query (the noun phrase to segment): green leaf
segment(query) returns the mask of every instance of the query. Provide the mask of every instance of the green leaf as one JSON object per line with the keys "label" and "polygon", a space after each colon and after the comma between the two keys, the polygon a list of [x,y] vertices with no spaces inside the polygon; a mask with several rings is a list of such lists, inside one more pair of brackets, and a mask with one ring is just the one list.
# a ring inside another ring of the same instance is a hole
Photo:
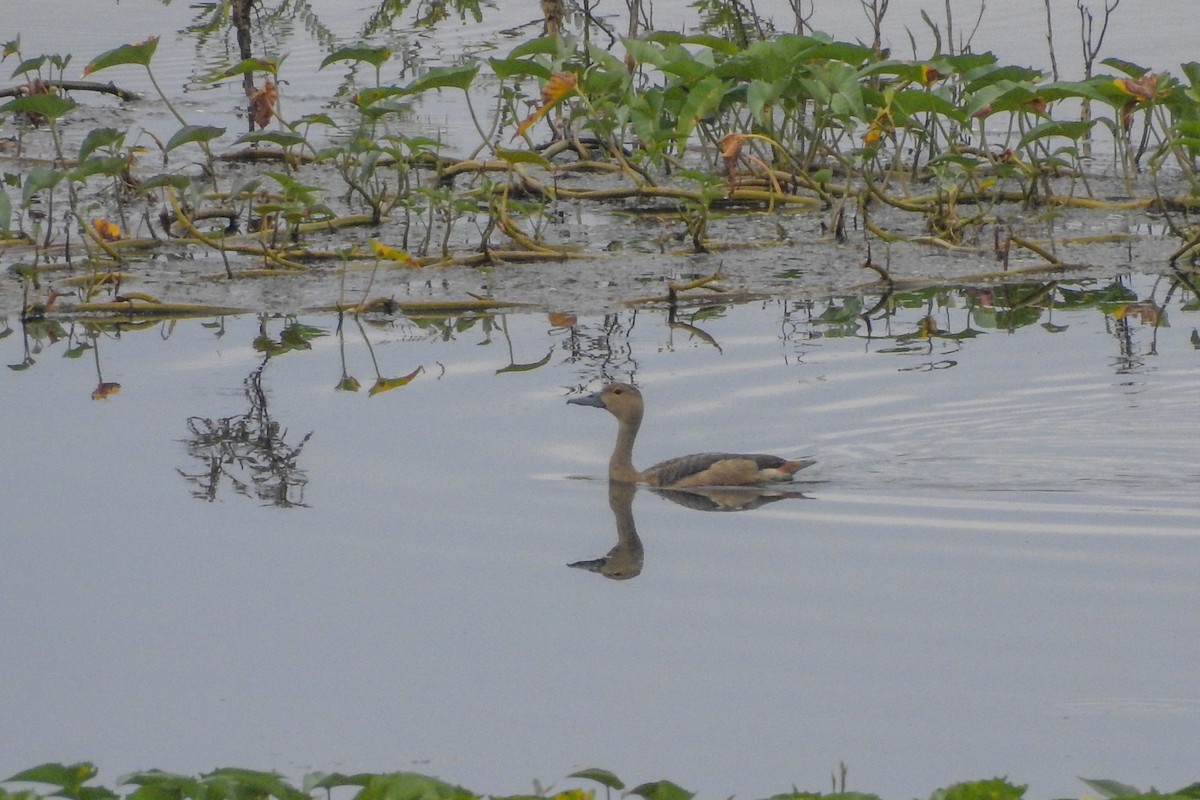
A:
{"label": "green leaf", "polygon": [[1102,796],[1106,798],[1111,798],[1141,794],[1140,790],[1133,786],[1109,779],[1091,779],[1080,777],[1081,782],[1082,781]]}
{"label": "green leaf", "polygon": [[360,773],[349,775],[338,773],[329,773],[313,772],[305,775],[302,782],[302,791],[310,793],[315,789],[332,789],[344,786],[366,786],[372,777],[371,773]]}
{"label": "green leaf", "polygon": [[81,161],[70,173],[72,180],[81,181],[92,175],[99,174],[114,176],[120,175],[128,165],[127,159],[123,156],[107,156],[105,157],[94,157]]}
{"label": "green leaf", "polygon": [[1039,124],[1028,130],[1019,142],[1018,147],[1023,147],[1030,143],[1047,137],[1056,136],[1064,137],[1076,141],[1085,136],[1095,124],[1095,120],[1076,120],[1074,121],[1052,121]]}
{"label": "green leaf", "polygon": [[495,374],[532,371],[544,366],[549,362],[554,352],[552,348],[545,357],[536,362],[521,364],[513,363],[507,366],[497,370]]}
{"label": "green leaf", "polygon": [[931,796],[931,800],[1021,800],[1025,790],[1026,786],[1016,786],[1005,780],[996,778],[988,780],[971,781],[955,784],[949,787],[936,790]]}
{"label": "green leaf", "polygon": [[178,190],[183,190],[189,187],[192,183],[192,179],[186,175],[176,174],[161,173],[143,181],[139,185],[141,190],[145,191],[162,187],[172,187]]}
{"label": "green leaf", "polygon": [[581,778],[594,781],[611,789],[618,790],[624,790],[625,784],[615,774],[607,770],[596,768],[590,768],[572,773],[567,777],[577,778]]}
{"label": "green leaf", "polygon": [[1150,70],[1146,68],[1119,58],[1106,58],[1101,61],[1102,64],[1118,70],[1134,78],[1140,78]]}
{"label": "green leaf", "polygon": [[337,124],[328,114],[320,113],[313,113],[305,115],[291,124],[293,128],[301,124],[312,125],[318,124],[336,128]]}
{"label": "green leaf", "polygon": [[551,69],[543,64],[535,61],[524,59],[503,59],[489,58],[488,62],[496,76],[501,79],[506,79],[518,76],[527,76],[543,80],[549,80],[552,75]]}
{"label": "green leaf", "polygon": [[0,234],[7,235],[11,229],[12,211],[11,200],[4,189],[0,186]]}
{"label": "green leaf", "polygon": [[206,143],[224,134],[227,130],[222,127],[202,125],[186,125],[173,135],[168,142],[165,149],[168,152],[184,144],[195,142]]}
{"label": "green leaf", "polygon": [[507,56],[507,60],[519,59],[531,55],[541,55],[556,56],[563,45],[556,37],[542,37],[523,42],[513,49]]}
{"label": "green leaf", "polygon": [[526,163],[535,164],[550,170],[552,165],[545,157],[538,153],[528,150],[512,150],[500,147],[496,147],[496,154],[499,158],[511,164],[520,163]]}
{"label": "green leaf", "polygon": [[24,207],[28,207],[36,193],[45,189],[51,189],[64,177],[65,172],[51,169],[43,165],[35,165],[24,180],[22,201]]}
{"label": "green leaf", "polygon": [[366,786],[356,795],[355,800],[441,800],[445,798],[467,798],[476,796],[462,788],[449,784],[432,777],[410,772],[372,775]]}
{"label": "green leaf", "polygon": [[29,72],[37,72],[48,59],[47,55],[40,55],[36,57],[28,59],[20,63],[14,70],[11,77],[16,77],[17,75]]}
{"label": "green leaf", "polygon": [[374,47],[361,44],[339,49],[327,56],[321,63],[318,69],[322,69],[330,64],[342,61],[366,62],[378,69],[391,58],[392,50],[384,46]]}
{"label": "green leaf", "polygon": [[91,130],[85,138],[79,149],[78,160],[82,162],[96,150],[102,147],[111,147],[122,143],[125,134],[113,128],[104,127]]}
{"label": "green leaf", "polygon": [[23,782],[42,783],[56,786],[71,794],[75,794],[85,783],[97,774],[97,768],[89,762],[79,762],[67,765],[59,763],[46,763],[18,773],[8,778],[3,782]]}
{"label": "green leaf", "polygon": [[479,63],[467,65],[450,67],[435,68],[412,82],[403,90],[403,94],[414,94],[426,91],[430,89],[455,88],[465,91],[469,88],[479,69]]}
{"label": "green leaf", "polygon": [[265,72],[272,75],[277,75],[279,65],[282,63],[283,57],[277,57],[257,58],[253,57],[245,59],[238,64],[216,75],[210,82],[216,81],[246,73]]}
{"label": "green leaf", "polygon": [[128,64],[137,64],[148,68],[157,46],[158,37],[150,37],[145,42],[124,45],[104,53],[92,60],[85,68],[83,74],[85,76],[113,66]]}
{"label": "green leaf", "polygon": [[698,82],[690,89],[680,110],[676,127],[676,138],[679,148],[681,149],[694,128],[703,117],[717,108],[724,96],[727,88],[726,83],[712,75]]}
{"label": "green leaf", "polygon": [[75,101],[52,93],[38,93],[17,98],[0,107],[0,113],[7,112],[21,112],[39,114],[51,120],[56,120],[76,107]]}
{"label": "green leaf", "polygon": [[691,800],[696,794],[686,790],[674,783],[666,780],[661,780],[656,782],[643,783],[629,790],[626,794],[634,794],[649,800]]}
{"label": "green leaf", "polygon": [[245,134],[235,141],[234,144],[255,143],[265,141],[287,147],[301,145],[306,141],[303,135],[295,131],[283,131],[273,130],[271,131],[256,131]]}

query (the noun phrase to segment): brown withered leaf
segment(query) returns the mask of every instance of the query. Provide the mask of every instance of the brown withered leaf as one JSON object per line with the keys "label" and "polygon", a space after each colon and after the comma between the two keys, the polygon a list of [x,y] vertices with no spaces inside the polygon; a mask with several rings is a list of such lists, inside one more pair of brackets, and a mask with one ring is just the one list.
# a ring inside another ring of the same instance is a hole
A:
{"label": "brown withered leaf", "polygon": [[121,387],[120,383],[100,382],[90,396],[94,400],[103,400],[119,392]]}
{"label": "brown withered leaf", "polygon": [[575,325],[578,321],[576,315],[566,312],[549,312],[548,318],[551,325],[557,328],[567,328]]}
{"label": "brown withered leaf", "polygon": [[266,128],[274,114],[274,110],[277,99],[277,91],[276,86],[271,80],[265,79],[262,88],[256,88],[251,95],[248,109],[254,124],[261,128]]}
{"label": "brown withered leaf", "polygon": [[1147,73],[1138,79],[1126,78],[1120,78],[1114,79],[1114,84],[1124,92],[1142,101],[1153,99],[1156,92],[1158,75],[1153,73]]}

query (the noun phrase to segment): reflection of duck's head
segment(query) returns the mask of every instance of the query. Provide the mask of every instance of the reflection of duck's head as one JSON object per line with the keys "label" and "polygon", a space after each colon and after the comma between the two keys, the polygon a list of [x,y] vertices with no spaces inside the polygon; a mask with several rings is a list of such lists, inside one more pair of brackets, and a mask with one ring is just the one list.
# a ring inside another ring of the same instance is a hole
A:
{"label": "reflection of duck's head", "polygon": [[659,463],[643,471],[636,470],[632,462],[632,448],[644,414],[644,400],[638,388],[624,383],[610,383],[597,392],[587,396],[569,399],[567,403],[603,408],[618,419],[618,437],[609,462],[609,479],[616,481],[645,483],[655,487],[742,486],[791,481],[795,472],[814,463],[810,460],[790,460],[771,455],[710,452],[680,457]]}
{"label": "reflection of duck's head", "polygon": [[636,483],[609,481],[609,502],[616,524],[618,542],[605,557],[569,563],[569,567],[586,569],[616,580],[626,580],[641,574],[644,558],[644,548],[637,533],[632,512],[632,501],[637,489]]}

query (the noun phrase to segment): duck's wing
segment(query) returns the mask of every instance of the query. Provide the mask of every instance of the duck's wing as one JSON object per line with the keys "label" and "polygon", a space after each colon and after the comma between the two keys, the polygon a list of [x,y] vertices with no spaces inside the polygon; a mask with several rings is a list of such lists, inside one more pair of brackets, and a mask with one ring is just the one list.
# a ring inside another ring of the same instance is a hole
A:
{"label": "duck's wing", "polygon": [[702,486],[740,486],[791,481],[794,473],[815,462],[808,460],[789,460],[776,456],[764,454],[742,454],[711,452],[678,457],[659,463],[641,473],[641,479],[652,486],[668,488],[673,487],[679,488]]}

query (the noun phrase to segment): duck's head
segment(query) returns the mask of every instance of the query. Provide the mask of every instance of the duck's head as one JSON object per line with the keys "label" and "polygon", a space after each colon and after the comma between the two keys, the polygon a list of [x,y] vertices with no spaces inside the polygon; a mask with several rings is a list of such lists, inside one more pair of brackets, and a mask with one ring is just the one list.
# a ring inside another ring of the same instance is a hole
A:
{"label": "duck's head", "polygon": [[637,423],[641,421],[644,408],[642,395],[636,387],[623,383],[609,383],[599,391],[586,396],[568,399],[567,403],[589,406],[606,409],[620,421]]}

